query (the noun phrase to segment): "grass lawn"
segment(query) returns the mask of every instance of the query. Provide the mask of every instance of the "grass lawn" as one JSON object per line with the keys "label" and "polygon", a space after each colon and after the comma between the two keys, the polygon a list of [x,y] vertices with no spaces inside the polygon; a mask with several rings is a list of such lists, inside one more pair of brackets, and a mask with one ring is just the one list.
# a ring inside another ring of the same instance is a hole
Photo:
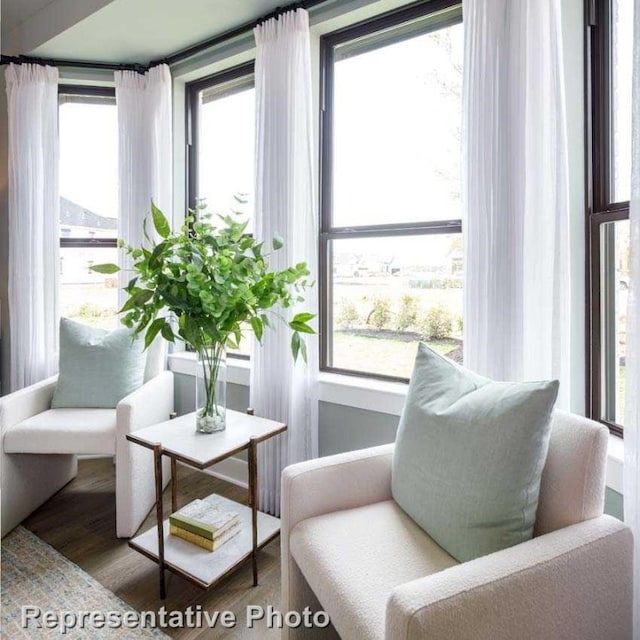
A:
{"label": "grass lawn", "polygon": [[[415,358],[418,342],[417,338],[410,340],[395,338],[391,338],[384,334],[380,338],[373,335],[360,335],[354,332],[338,331],[334,333],[334,341],[333,350],[334,356],[333,367],[338,368],[368,372],[383,375],[406,378],[410,376]],[[447,340],[426,342],[430,347],[443,355],[451,355],[461,344],[460,340],[451,339]]]}

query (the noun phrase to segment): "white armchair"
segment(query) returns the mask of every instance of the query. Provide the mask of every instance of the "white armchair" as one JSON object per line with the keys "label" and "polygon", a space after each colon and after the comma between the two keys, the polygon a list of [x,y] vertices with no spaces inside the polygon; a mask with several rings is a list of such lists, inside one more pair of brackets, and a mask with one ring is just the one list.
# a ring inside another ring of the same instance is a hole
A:
{"label": "white armchair", "polygon": [[543,474],[534,539],[461,565],[444,551],[394,503],[391,491],[392,444],[288,466],[282,477],[282,610],[324,609],[333,622],[331,629],[284,629],[284,638],[340,637],[344,640],[428,638],[432,640],[631,640],[632,603],[632,535],[622,522],[602,514],[608,432],[599,424],[571,414],[555,412],[548,458]]}
{"label": "white armchair", "polygon": [[[130,445],[126,438],[127,433],[168,419],[174,407],[173,374],[163,370],[153,346],[149,352],[144,385],[120,401],[115,409],[50,409],[56,381],[54,377],[0,398],[0,432],[2,439],[2,450],[0,454],[1,498],[1,535],[5,535],[77,474],[77,454],[115,455],[116,475],[116,532],[118,537],[132,537],[155,502],[155,492],[152,451]],[[169,473],[162,475],[168,481]]]}

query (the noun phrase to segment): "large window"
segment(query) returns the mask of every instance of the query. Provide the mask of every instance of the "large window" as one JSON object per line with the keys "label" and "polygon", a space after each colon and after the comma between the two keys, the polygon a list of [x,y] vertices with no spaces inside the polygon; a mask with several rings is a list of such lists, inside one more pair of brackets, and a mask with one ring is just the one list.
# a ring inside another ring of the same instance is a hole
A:
{"label": "large window", "polygon": [[633,3],[628,0],[597,0],[587,18],[588,64],[587,98],[591,117],[588,130],[590,179],[588,191],[588,269],[590,309],[588,316],[588,365],[587,400],[590,416],[607,424],[614,433],[622,435],[625,395],[626,331],[627,293],[629,286],[629,202],[631,167],[631,112]]}
{"label": "large window", "polygon": [[[190,84],[187,89],[188,103],[187,135],[189,142],[188,174],[189,178],[188,191],[189,207],[194,210],[198,203],[205,204],[209,212],[226,215],[233,212],[242,220],[248,220],[247,233],[253,233],[254,209],[255,156],[255,99],[253,62]],[[250,348],[249,343],[245,338],[240,345],[240,351],[230,353],[235,356],[248,357]],[[214,223],[223,224],[218,218]]]}
{"label": "large window", "polygon": [[117,143],[117,119],[114,89],[62,86],[59,92],[60,204],[60,315],[93,325],[110,328],[117,324],[118,293],[116,277],[97,274],[91,271],[91,265],[107,262],[117,263]]}
{"label": "large window", "polygon": [[326,370],[402,379],[410,376],[418,340],[422,339],[439,352],[461,362],[462,354],[461,120],[463,40],[460,5],[455,2],[437,2],[415,6],[324,37],[321,45],[323,84],[321,242],[321,309],[322,367]]}

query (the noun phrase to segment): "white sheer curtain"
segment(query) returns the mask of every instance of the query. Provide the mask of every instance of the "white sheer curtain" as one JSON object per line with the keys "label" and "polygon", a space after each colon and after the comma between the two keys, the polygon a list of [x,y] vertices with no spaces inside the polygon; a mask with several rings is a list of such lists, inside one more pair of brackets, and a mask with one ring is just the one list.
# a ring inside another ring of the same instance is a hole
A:
{"label": "white sheer curtain", "polygon": [[[144,74],[131,71],[115,71],[116,96],[119,136],[119,222],[118,235],[134,246],[144,245],[143,221],[150,213],[152,200],[171,221],[172,197],[172,129],[171,76],[167,65],[157,65]],[[124,294],[122,290],[132,276],[128,271],[119,273],[120,299],[122,304]],[[124,269],[130,268],[130,259],[120,251],[119,258]],[[153,225],[149,220],[147,231],[150,236],[154,233]]]}
{"label": "white sheer curtain", "polygon": [[512,380],[558,378],[561,382],[558,406],[568,408],[569,382],[568,378],[570,322],[568,171],[560,12],[558,0],[527,2],[507,0],[467,0],[463,4],[465,31],[464,89],[464,155],[465,319],[464,354],[465,366],[495,379]]}
{"label": "white sheer curtain", "polygon": [[[317,253],[317,227],[313,191],[312,97],[308,13],[300,9],[267,21],[254,29],[257,46],[255,74],[257,115],[256,236],[269,243],[275,232],[284,238],[284,248],[272,254],[271,265],[278,270],[302,261],[308,262],[315,280]],[[317,380],[318,362],[317,337],[307,335],[308,361],[306,366],[301,360],[294,366],[290,350],[290,329],[279,321],[273,329],[265,331],[262,347],[254,345],[251,362],[251,405],[257,415],[284,422],[288,425],[288,434],[259,446],[260,509],[278,515],[280,511],[280,471],[288,464],[317,456]],[[317,313],[317,291],[311,290],[302,306],[304,310]]]}
{"label": "white sheer curtain", "polygon": [[53,67],[26,64],[18,65],[10,64],[5,71],[8,105],[8,156],[9,270],[8,297],[10,321],[10,388],[14,391],[52,375],[57,370],[58,320],[59,227],[58,132],[58,70]]}
{"label": "white sheer curtain", "polygon": [[640,640],[640,0],[635,0],[634,11],[634,34],[632,108],[632,167],[630,213],[630,265],[631,269],[627,319],[626,383],[626,399],[624,439],[624,519],[634,532],[634,640]]}

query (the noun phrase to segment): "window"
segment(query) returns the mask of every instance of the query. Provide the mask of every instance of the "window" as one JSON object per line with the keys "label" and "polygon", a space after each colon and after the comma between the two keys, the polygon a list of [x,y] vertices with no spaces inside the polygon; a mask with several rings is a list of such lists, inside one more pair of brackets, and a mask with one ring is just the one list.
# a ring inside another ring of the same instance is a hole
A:
{"label": "window", "polygon": [[117,118],[114,89],[61,86],[59,92],[60,200],[60,315],[91,325],[113,329],[117,324],[118,296],[117,276],[100,275],[90,270],[91,265],[107,262],[117,263],[117,219],[118,203],[117,174],[118,150]]}
{"label": "window", "polygon": [[[247,233],[253,232],[255,165],[255,99],[253,62],[187,85],[189,154],[188,163],[188,192],[189,208],[194,209],[199,202],[205,203],[210,212],[221,214],[235,213],[248,222]],[[229,352],[233,356],[249,357],[250,343],[246,339],[241,342],[239,351]]]}
{"label": "window", "polygon": [[252,230],[253,220],[255,165],[255,95],[252,63],[217,75],[189,86],[191,128],[190,132],[189,197],[190,208],[194,208],[198,201],[204,201],[210,211],[225,214],[235,210],[249,220],[248,231]]}
{"label": "window", "polygon": [[631,112],[633,4],[627,0],[596,0],[588,16],[587,35],[589,57],[587,62],[588,86],[587,98],[591,115],[588,133],[588,157],[590,172],[587,201],[588,227],[588,277],[589,283],[587,404],[590,417],[605,422],[615,434],[622,435],[624,413],[627,293],[629,286],[629,202],[631,167]]}
{"label": "window", "polygon": [[321,309],[322,369],[333,371],[406,380],[410,376],[418,340],[423,338],[434,349],[460,362],[462,358],[462,272],[463,250],[461,230],[461,105],[463,44],[460,4],[455,2],[417,5],[323,37],[321,46],[323,87],[321,226]]}

